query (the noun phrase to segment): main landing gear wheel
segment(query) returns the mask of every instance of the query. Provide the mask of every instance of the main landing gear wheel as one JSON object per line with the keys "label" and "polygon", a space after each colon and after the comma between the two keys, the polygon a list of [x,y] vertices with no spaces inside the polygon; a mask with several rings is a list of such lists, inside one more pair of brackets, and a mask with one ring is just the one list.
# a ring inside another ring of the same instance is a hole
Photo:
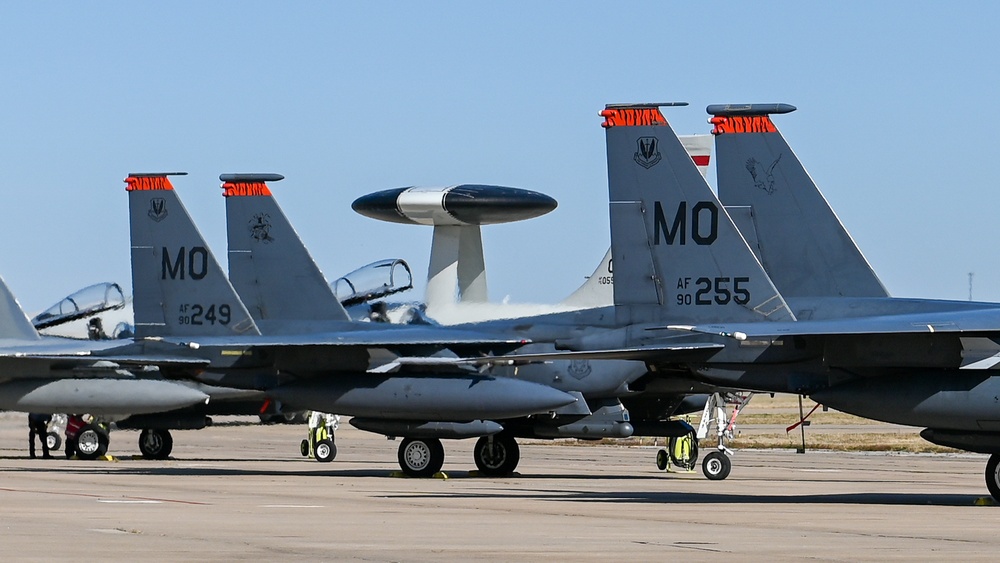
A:
{"label": "main landing gear wheel", "polygon": [[168,430],[154,429],[143,429],[140,434],[138,444],[141,454],[145,459],[160,460],[167,459],[172,450],[172,436]]}
{"label": "main landing gear wheel", "polygon": [[77,440],[77,457],[86,460],[94,460],[106,454],[109,446],[109,437],[106,431],[94,424],[87,424],[81,428]]}
{"label": "main landing gear wheel", "polygon": [[519,447],[515,439],[511,436],[502,433],[497,435],[480,437],[474,448],[474,460],[477,467],[482,474],[489,477],[504,477],[513,473],[519,461]]}
{"label": "main landing gear wheel", "polygon": [[399,464],[404,474],[413,477],[430,477],[440,471],[444,461],[444,451],[440,440],[433,438],[426,439],[414,438],[407,438],[401,441],[398,451],[398,458]]}
{"label": "main landing gear wheel", "polygon": [[50,452],[60,449],[62,444],[62,440],[58,433],[52,432],[48,432],[45,438],[47,442],[47,447]]}
{"label": "main landing gear wheel", "polygon": [[[329,439],[324,439],[315,444],[314,452],[315,458],[317,461],[326,463],[333,461],[337,453],[337,449],[333,441]],[[442,451],[442,461],[443,459],[443,449]]]}
{"label": "main landing gear wheel", "polygon": [[986,466],[985,475],[986,484],[989,491],[994,500],[1000,502],[1000,454],[992,454],[989,459]]}
{"label": "main landing gear wheel", "polygon": [[728,477],[731,470],[731,462],[728,456],[722,451],[716,450],[706,455],[702,465],[703,472],[709,480],[722,480]]}

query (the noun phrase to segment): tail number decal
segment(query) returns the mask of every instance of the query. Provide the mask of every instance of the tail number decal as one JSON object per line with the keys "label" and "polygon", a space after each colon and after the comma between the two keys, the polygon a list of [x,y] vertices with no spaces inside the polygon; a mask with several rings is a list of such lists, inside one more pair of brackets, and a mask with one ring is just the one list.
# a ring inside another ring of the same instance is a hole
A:
{"label": "tail number decal", "polygon": [[193,280],[201,280],[207,275],[208,267],[208,252],[206,248],[201,246],[194,246],[187,252],[184,246],[179,248],[175,258],[171,260],[170,253],[167,247],[162,247],[161,280],[172,279],[185,279],[185,273]]}
{"label": "tail number decal", "polygon": [[676,305],[728,305],[731,301],[739,305],[745,305],[750,302],[751,296],[750,292],[744,285],[749,283],[750,277],[717,277],[713,278],[701,277],[693,280],[689,277],[679,278],[677,284],[677,289],[681,290],[676,297]]}
{"label": "tail number decal", "polygon": [[228,325],[231,320],[231,308],[229,304],[209,305],[207,308],[200,304],[182,304],[179,308],[180,314],[178,320],[181,325]]}
{"label": "tail number decal", "polygon": [[692,241],[698,245],[712,245],[718,237],[719,209],[713,202],[707,201],[698,202],[693,205],[690,212],[690,231],[688,231],[688,214],[686,201],[680,202],[674,215],[672,223],[668,224],[660,201],[654,201],[654,245],[660,245],[662,235],[668,245],[678,244],[685,245],[687,241],[687,236],[689,232]]}

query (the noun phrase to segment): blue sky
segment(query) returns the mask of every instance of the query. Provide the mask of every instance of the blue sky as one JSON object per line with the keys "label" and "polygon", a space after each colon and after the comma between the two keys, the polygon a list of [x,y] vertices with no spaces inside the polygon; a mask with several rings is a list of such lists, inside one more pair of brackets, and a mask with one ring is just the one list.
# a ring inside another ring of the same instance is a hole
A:
{"label": "blue sky", "polygon": [[977,299],[1000,301],[1000,238],[995,235],[1000,198],[995,149],[1000,117],[993,109],[1000,90],[997,68],[1000,5],[992,3],[635,2],[619,8],[605,2],[402,3],[260,2],[76,3],[9,3],[0,9],[0,102],[2,142],[0,271],[27,310],[37,311],[83,285],[111,279],[131,288],[124,175],[133,171],[185,170],[174,184],[218,256],[225,256],[224,206],[217,175],[237,171],[280,172],[288,178],[273,190],[329,279],[376,259],[401,256],[425,277],[431,229],[375,222],[349,210],[356,196],[398,186],[490,183],[538,190],[557,198],[560,208],[539,220],[484,228],[491,298],[525,302],[557,302],[588,276],[609,245],[604,136],[597,113],[607,102],[683,100],[692,104],[666,113],[680,133],[708,133],[704,106],[723,102],[787,102],[800,110],[775,120],[893,295],[966,299],[971,270]]}

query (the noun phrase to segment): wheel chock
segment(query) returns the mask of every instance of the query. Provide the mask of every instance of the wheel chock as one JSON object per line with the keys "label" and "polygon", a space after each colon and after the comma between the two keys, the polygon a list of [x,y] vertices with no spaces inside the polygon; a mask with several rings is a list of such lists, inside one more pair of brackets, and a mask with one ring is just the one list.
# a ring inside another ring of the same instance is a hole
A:
{"label": "wheel chock", "polygon": [[[390,472],[390,477],[399,478],[410,478],[410,476],[399,470]],[[443,472],[438,472],[432,476],[432,478],[444,480],[447,480],[448,478],[447,474]]]}
{"label": "wheel chock", "polygon": [[973,504],[976,506],[996,506],[997,502],[991,497],[980,497],[975,500]]}

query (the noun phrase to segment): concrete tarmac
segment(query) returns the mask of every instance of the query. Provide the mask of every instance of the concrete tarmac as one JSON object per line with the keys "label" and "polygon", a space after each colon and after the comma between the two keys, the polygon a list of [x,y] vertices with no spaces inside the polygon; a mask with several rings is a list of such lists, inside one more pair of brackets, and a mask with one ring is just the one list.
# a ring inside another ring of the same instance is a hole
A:
{"label": "concrete tarmac", "polygon": [[488,561],[819,560],[823,561],[954,560],[995,560],[1000,541],[996,524],[1000,508],[975,504],[988,495],[982,477],[987,456],[973,455],[740,451],[733,459],[732,475],[725,481],[710,482],[700,474],[670,474],[655,468],[655,448],[532,442],[522,445],[518,476],[494,480],[470,475],[472,440],[445,441],[447,479],[395,478],[397,443],[345,426],[338,435],[337,460],[325,465],[298,455],[305,426],[259,426],[233,417],[205,430],[175,432],[172,460],[137,460],[136,432],[114,431],[111,451],[119,461],[28,459],[26,415],[0,414],[0,523],[4,560],[133,560],[210,561],[295,559],[349,561]]}

